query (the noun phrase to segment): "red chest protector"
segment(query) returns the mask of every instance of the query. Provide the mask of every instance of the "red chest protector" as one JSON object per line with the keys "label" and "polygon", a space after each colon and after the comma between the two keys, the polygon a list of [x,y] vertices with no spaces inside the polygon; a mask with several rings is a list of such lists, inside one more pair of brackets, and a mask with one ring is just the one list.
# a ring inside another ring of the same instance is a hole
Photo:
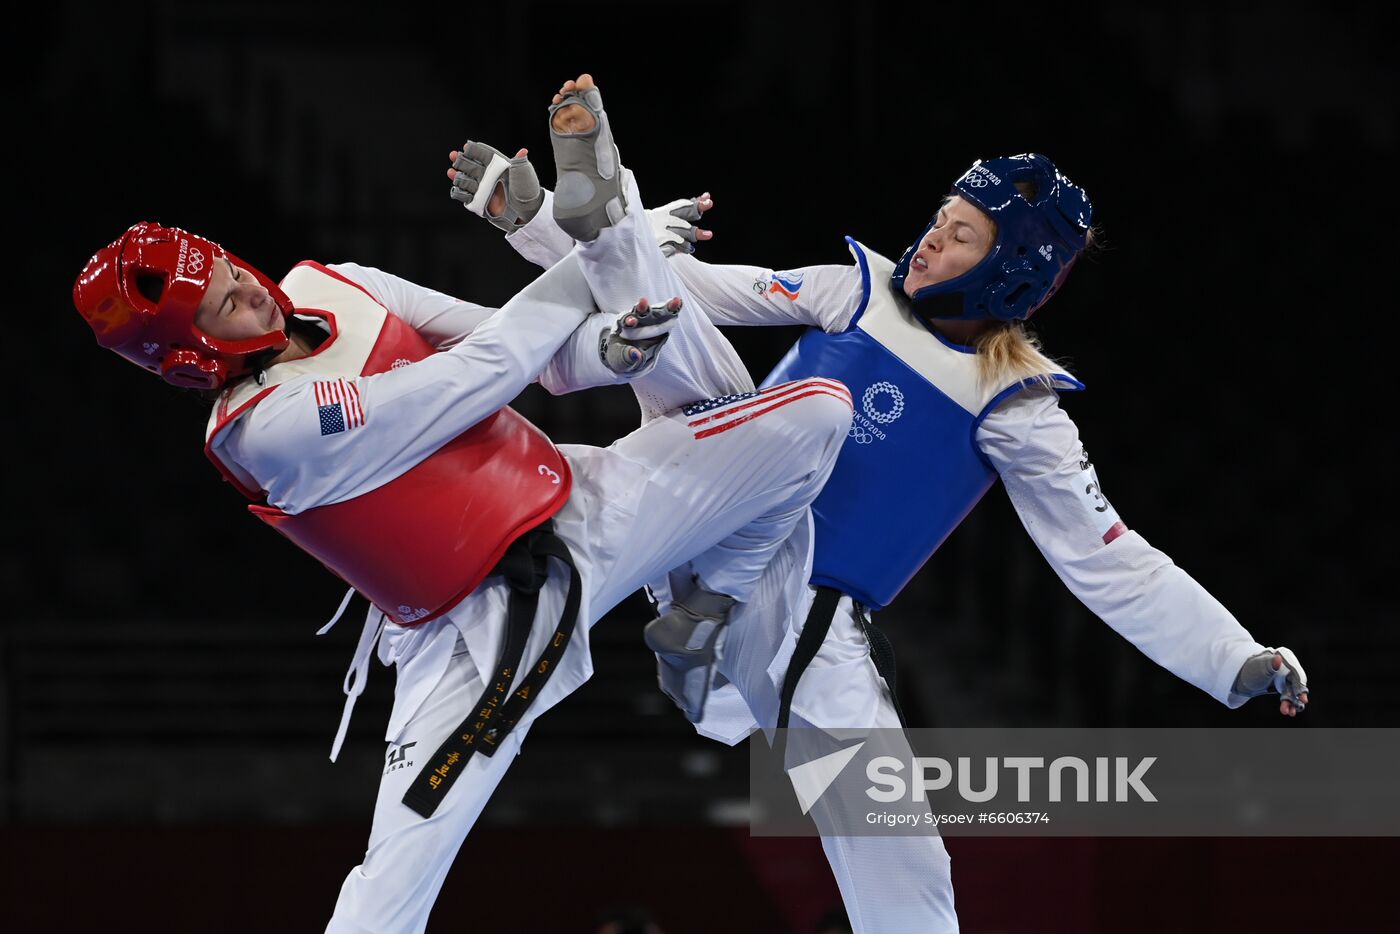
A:
{"label": "red chest protector", "polygon": [[478,586],[514,540],[560,510],[570,492],[571,476],[567,462],[542,431],[507,406],[465,431],[399,477],[354,498],[290,514],[268,504],[255,479],[221,461],[216,444],[221,433],[287,379],[307,374],[330,379],[373,375],[426,358],[436,351],[415,331],[353,283],[316,263],[302,262],[281,283],[299,313],[325,317],[332,334],[313,354],[267,369],[263,386],[249,379],[227,389],[218,401],[207,432],[206,453],[227,480],[251,499],[262,501],[249,507],[253,513],[317,559],[400,624],[419,624],[444,614]]}

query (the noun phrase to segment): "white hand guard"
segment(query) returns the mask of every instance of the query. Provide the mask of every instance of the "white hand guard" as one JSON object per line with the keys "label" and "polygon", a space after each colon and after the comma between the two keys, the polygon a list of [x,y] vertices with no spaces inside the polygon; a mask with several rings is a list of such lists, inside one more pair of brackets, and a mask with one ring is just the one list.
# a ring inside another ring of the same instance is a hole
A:
{"label": "white hand guard", "polygon": [[[463,146],[452,167],[458,172],[452,182],[450,197],[463,203],[467,210],[485,218],[492,224],[508,233],[533,219],[543,204],[543,195],[536,172],[528,158],[508,159],[500,152],[487,144],[469,141]],[[490,216],[486,208],[499,182],[504,185],[505,205],[501,217]]]}
{"label": "white hand guard", "polygon": [[[1246,697],[1254,697],[1271,693],[1278,694],[1293,705],[1298,713],[1303,711],[1307,705],[1301,696],[1308,693],[1306,674],[1294,653],[1285,646],[1274,649],[1268,649],[1247,659],[1238,674],[1232,687],[1233,693]],[[1276,654],[1282,656],[1283,663],[1278,670],[1274,670],[1272,662]]]}
{"label": "white hand guard", "polygon": [[701,219],[702,212],[698,197],[691,199],[678,199],[669,203],[646,211],[658,244],[665,256],[669,257],[678,252],[693,253],[697,239],[695,224]]}

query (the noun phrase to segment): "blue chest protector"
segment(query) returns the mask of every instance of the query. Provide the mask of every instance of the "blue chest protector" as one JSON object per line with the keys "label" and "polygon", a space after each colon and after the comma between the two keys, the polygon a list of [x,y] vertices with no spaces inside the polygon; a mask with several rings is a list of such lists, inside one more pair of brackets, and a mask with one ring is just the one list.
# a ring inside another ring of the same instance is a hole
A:
{"label": "blue chest protector", "polygon": [[[873,610],[885,608],[988,490],[998,475],[976,446],[975,434],[982,420],[1005,399],[1033,381],[1027,378],[1005,386],[979,387],[975,351],[948,342],[917,319],[888,285],[894,263],[847,238],[862,277],[863,299],[846,331],[834,334],[813,328],[804,334],[764,382],[764,386],[814,376],[839,379],[849,387],[855,405],[853,425],[828,483],[813,505],[816,539],[812,583],[841,590]],[[1044,371],[1059,390],[1079,390],[1084,386],[1044,358]]]}

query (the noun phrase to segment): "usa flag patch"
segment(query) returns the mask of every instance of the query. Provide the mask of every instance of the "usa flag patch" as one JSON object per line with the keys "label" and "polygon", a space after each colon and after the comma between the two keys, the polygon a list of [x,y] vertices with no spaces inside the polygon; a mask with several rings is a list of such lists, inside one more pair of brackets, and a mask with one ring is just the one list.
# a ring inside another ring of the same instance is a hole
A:
{"label": "usa flag patch", "polygon": [[688,416],[692,416],[714,410],[734,402],[755,397],[759,394],[757,391],[746,392],[708,399],[682,406],[682,413]]}
{"label": "usa flag patch", "polygon": [[336,381],[317,382],[313,384],[319,421],[321,436],[344,432],[364,425],[365,418],[358,390],[352,382],[341,379]]}
{"label": "usa flag patch", "polygon": [[802,399],[815,395],[827,395],[839,399],[852,408],[851,396],[846,387],[838,381],[815,377],[780,384],[760,390],[706,400],[682,407],[682,411],[689,419],[686,425],[693,430],[695,439],[702,439],[726,432],[775,410]]}

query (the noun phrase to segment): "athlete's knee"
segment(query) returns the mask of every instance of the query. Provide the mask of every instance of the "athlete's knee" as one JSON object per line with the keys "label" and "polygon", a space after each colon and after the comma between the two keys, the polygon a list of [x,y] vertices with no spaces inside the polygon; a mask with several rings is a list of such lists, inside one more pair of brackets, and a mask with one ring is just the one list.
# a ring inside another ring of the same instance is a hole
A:
{"label": "athlete's knee", "polygon": [[833,380],[833,390],[840,390],[834,395],[824,395],[824,403],[827,410],[825,414],[830,438],[843,440],[848,436],[853,417],[853,407],[849,391],[844,384]]}
{"label": "athlete's knee", "polygon": [[837,380],[825,378],[810,378],[792,383],[794,394],[802,399],[805,419],[804,427],[824,443],[846,438],[850,428],[853,408],[849,391],[845,385]]}

